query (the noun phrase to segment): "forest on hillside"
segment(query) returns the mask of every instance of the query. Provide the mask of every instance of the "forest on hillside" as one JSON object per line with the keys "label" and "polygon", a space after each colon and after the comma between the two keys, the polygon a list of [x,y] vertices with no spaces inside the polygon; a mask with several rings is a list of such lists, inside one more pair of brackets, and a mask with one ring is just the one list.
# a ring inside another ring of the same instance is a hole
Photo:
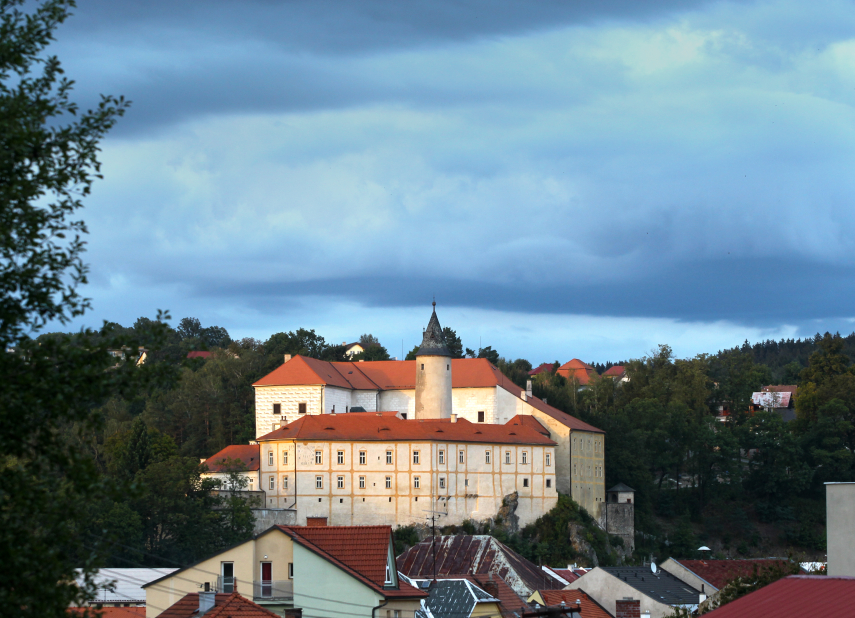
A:
{"label": "forest on hillside", "polygon": [[[820,555],[825,551],[823,482],[854,480],[855,415],[855,372],[849,356],[855,337],[826,334],[808,341],[765,342],[679,360],[665,344],[653,355],[623,363],[630,379],[625,384],[595,377],[587,388],[552,371],[537,374],[532,381],[535,396],[606,431],[606,485],[624,482],[636,490],[637,561],[651,555],[693,557],[699,544],[707,544],[720,556],[753,556],[790,551]],[[117,496],[92,508],[90,533],[122,538],[109,560],[116,566],[160,563],[163,557],[187,563],[248,533],[246,514],[235,508],[230,519],[218,518],[205,542],[188,542],[197,529],[193,521],[210,509],[198,462],[230,444],[246,443],[254,437],[253,382],[282,363],[283,354],[300,354],[326,360],[344,360],[344,347],[330,344],[312,329],[276,333],[264,342],[253,339],[232,340],[224,327],[202,326],[198,319],[184,318],[153,347],[147,339],[157,323],[141,317],[132,327],[109,323],[91,338],[122,336],[147,348],[146,366],[160,366],[176,373],[176,379],[158,387],[113,396],[96,411],[103,420],[99,430],[76,437],[105,479],[135,484],[139,491]],[[798,383],[797,420],[786,424],[774,413],[747,414],[751,394],[765,384]],[[443,329],[453,355],[487,358],[519,385],[524,386],[533,364],[524,359],[507,360],[492,348],[466,349],[452,328]],[[507,541],[533,559],[560,562],[573,557],[565,547],[542,542],[536,526]],[[367,359],[388,358],[388,352],[371,334],[361,336]],[[721,406],[735,412],[725,424],[715,419]],[[210,350],[208,358],[188,358],[189,351]],[[55,332],[38,338],[43,342],[63,336]]]}

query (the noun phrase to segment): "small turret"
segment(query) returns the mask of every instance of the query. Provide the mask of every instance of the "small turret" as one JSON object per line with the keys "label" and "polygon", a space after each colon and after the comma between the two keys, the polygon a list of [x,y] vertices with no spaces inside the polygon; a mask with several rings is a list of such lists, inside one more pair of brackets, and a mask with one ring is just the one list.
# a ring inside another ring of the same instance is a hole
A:
{"label": "small turret", "polygon": [[451,418],[452,400],[451,353],[446,346],[435,308],[436,304],[434,300],[432,315],[424,332],[422,344],[416,355],[415,419],[424,419]]}

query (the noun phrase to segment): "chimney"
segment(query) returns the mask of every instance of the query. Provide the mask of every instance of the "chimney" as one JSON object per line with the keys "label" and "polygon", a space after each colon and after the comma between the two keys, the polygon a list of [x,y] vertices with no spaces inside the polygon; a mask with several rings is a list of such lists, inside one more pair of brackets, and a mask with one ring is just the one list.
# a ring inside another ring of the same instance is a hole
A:
{"label": "chimney", "polygon": [[640,605],[640,600],[626,599],[616,600],[616,609],[615,618],[641,618]]}
{"label": "chimney", "polygon": [[286,363],[291,360],[292,356],[291,354],[284,354],[284,362]]}
{"label": "chimney", "polygon": [[547,404],[547,398],[545,397],[543,397],[543,400],[544,404]]}
{"label": "chimney", "polygon": [[452,423],[456,423],[457,421],[457,414],[451,414],[450,418]]}
{"label": "chimney", "polygon": [[532,384],[531,380],[527,380],[526,385],[526,397],[528,398],[532,397]]}
{"label": "chimney", "polygon": [[207,612],[215,606],[215,592],[210,589],[210,583],[205,581],[204,587],[204,591],[199,592],[199,607],[197,615],[201,616]]}
{"label": "chimney", "polygon": [[286,426],[287,424],[287,418],[283,416],[280,421],[279,424],[279,428],[282,428]]}
{"label": "chimney", "polygon": [[488,580],[483,584],[483,588],[485,592],[486,592],[494,598],[498,599],[499,591],[498,583],[494,581],[492,572],[488,576]]}
{"label": "chimney", "polygon": [[526,391],[521,391],[521,393],[520,397],[523,401],[527,401],[527,395]]}

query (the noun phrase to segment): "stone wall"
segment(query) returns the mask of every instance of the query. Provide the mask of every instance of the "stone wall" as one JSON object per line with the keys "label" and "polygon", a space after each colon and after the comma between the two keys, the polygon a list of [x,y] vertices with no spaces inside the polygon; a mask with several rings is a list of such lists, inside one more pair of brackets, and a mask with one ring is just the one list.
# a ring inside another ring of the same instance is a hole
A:
{"label": "stone wall", "polygon": [[278,427],[281,417],[273,415],[273,404],[278,402],[281,406],[282,415],[289,423],[299,418],[298,409],[299,403],[307,403],[307,414],[319,414],[321,410],[322,386],[316,385],[306,386],[255,386],[256,437],[266,434]]}

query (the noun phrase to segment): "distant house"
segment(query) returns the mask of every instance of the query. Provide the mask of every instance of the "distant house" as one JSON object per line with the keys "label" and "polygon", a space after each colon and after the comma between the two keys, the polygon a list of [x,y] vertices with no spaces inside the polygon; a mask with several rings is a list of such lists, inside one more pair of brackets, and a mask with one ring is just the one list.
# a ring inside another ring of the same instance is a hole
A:
{"label": "distant house", "polygon": [[592,379],[597,376],[596,370],[590,365],[578,359],[573,359],[559,367],[556,373],[562,376],[568,380],[575,380],[581,387],[587,387]]}
{"label": "distant house", "polygon": [[762,387],[761,391],[752,393],[752,401],[749,413],[752,413],[763,410],[768,411],[772,411],[780,415],[783,420],[788,422],[795,419],[795,412],[794,405],[798,390],[797,385],[771,385]]}
{"label": "distant house", "polygon": [[659,565],[661,569],[670,573],[682,581],[705,594],[710,599],[714,599],[720,590],[737,577],[744,577],[751,576],[756,569],[760,571],[772,566],[786,566],[787,561],[779,559],[712,560],[679,560],[670,558]]}
{"label": "distant house", "polygon": [[649,612],[650,618],[663,618],[672,614],[677,607],[684,608],[691,613],[697,610],[700,603],[707,599],[704,594],[663,569],[658,569],[655,575],[648,567],[596,567],[567,586],[564,590],[584,590],[587,594],[612,615],[616,615],[617,605],[620,601],[633,599],[639,602],[639,610],[641,614]]}
{"label": "distant house", "polygon": [[837,576],[791,575],[765,586],[758,590],[733,601],[705,615],[711,618],[759,618],[767,616],[778,618],[803,618],[807,616],[828,617],[853,616],[853,598],[855,598],[855,577]]}
{"label": "distant house", "polygon": [[542,364],[528,372],[528,376],[535,376],[541,373],[551,373],[556,363],[542,363]]}
{"label": "distant house", "polygon": [[528,600],[529,605],[540,605],[546,607],[552,607],[564,605],[567,609],[582,618],[612,618],[612,614],[591,598],[582,590],[544,590],[533,593]]}
{"label": "distant house", "polygon": [[627,382],[629,381],[624,365],[614,365],[608,369],[603,373],[603,377],[608,377],[614,379],[617,383]]}
{"label": "distant house", "polygon": [[207,359],[212,355],[212,351],[192,351],[188,352],[186,358],[189,359]]}
{"label": "distant house", "polygon": [[350,359],[355,355],[363,353],[365,349],[359,342],[349,343],[343,342],[342,345],[344,349],[343,353],[346,358]]}
{"label": "distant house", "polygon": [[[95,598],[90,601],[89,606],[110,607],[123,607],[146,606],[146,594],[143,588],[144,584],[179,570],[175,568],[101,568],[93,577],[98,590]],[[83,585],[82,575],[77,577],[78,585]]]}

